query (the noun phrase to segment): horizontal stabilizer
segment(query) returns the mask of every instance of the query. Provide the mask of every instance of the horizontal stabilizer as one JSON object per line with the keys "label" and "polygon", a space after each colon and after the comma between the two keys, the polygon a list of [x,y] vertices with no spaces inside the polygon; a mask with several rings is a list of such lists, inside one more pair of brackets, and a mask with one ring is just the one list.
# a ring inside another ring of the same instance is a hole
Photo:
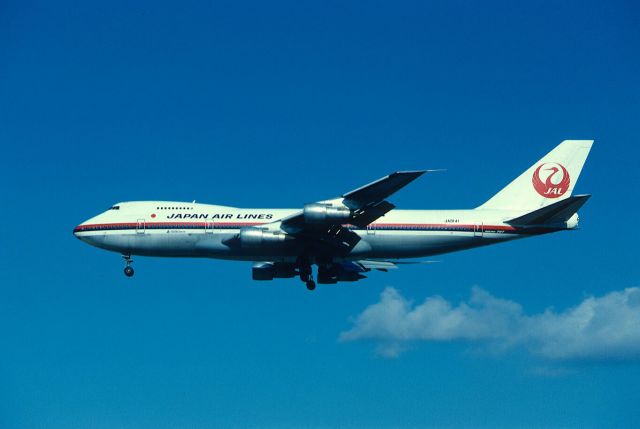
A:
{"label": "horizontal stabilizer", "polygon": [[546,225],[566,222],[584,205],[591,195],[576,195],[533,211],[505,222],[511,225],[528,226],[537,225]]}

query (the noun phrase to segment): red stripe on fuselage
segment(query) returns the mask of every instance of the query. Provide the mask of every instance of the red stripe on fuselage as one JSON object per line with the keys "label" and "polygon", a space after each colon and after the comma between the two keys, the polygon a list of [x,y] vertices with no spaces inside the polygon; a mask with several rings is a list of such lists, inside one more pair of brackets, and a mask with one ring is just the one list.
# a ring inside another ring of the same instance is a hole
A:
{"label": "red stripe on fuselage", "polygon": [[[198,226],[204,228],[209,225],[213,225],[214,230],[216,226],[233,226],[242,227],[263,225],[266,223],[252,222],[139,222],[131,222],[127,223],[114,223],[78,225],[73,232],[79,232],[104,228],[107,229],[129,228],[146,227],[157,227],[178,228],[186,226]],[[470,229],[481,227],[482,230],[516,231],[515,227],[507,225],[486,225],[464,224],[445,224],[437,223],[433,224],[413,223],[375,223],[370,225],[372,229],[388,227],[407,228],[449,228],[454,227]]]}
{"label": "red stripe on fuselage", "polygon": [[261,225],[264,223],[240,222],[216,222],[214,223],[200,222],[130,222],[128,223],[115,223],[93,224],[80,225],[75,228],[73,232],[103,228],[135,228],[139,226],[164,226],[172,228],[179,228],[182,226],[199,226],[204,227],[208,225],[231,226],[238,226],[240,227]]}
{"label": "red stripe on fuselage", "polygon": [[508,225],[492,225],[470,224],[459,224],[455,223],[449,224],[436,223],[432,224],[409,223],[375,223],[370,225],[374,227],[378,226],[385,227],[383,226],[396,227],[425,227],[434,228],[457,227],[473,229],[473,228],[480,227],[484,230],[486,229],[497,230],[502,230],[509,231],[516,230],[516,228]]}

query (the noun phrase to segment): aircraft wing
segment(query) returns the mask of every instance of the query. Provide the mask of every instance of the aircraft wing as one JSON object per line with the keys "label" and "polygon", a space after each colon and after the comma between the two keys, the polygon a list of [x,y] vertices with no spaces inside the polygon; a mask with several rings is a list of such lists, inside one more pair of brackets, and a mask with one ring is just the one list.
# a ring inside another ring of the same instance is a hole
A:
{"label": "aircraft wing", "polygon": [[377,206],[382,203],[393,205],[385,201],[385,199],[405,186],[426,172],[424,169],[417,171],[406,171],[396,172],[342,195],[343,203],[348,207],[354,210],[367,211],[368,208]]}
{"label": "aircraft wing", "polygon": [[366,271],[374,270],[383,271],[387,271],[391,269],[398,269],[400,265],[427,264],[431,264],[439,262],[434,260],[414,261],[399,261],[379,260],[375,260],[370,259],[366,260],[362,260],[347,262],[346,263],[356,264]]}
{"label": "aircraft wing", "polygon": [[292,235],[326,230],[332,226],[340,226],[344,224],[351,224],[363,228],[396,207],[385,199],[426,172],[426,170],[420,171],[404,171],[396,172],[344,194],[339,198],[305,205],[301,211],[281,220],[281,228]]}
{"label": "aircraft wing", "polygon": [[[350,252],[362,238],[347,226],[352,225],[363,228],[396,207],[385,199],[426,172],[435,170],[422,170],[420,171],[402,171],[396,172],[347,193],[338,198],[306,204],[303,209],[288,216],[260,226],[261,231],[283,232],[290,238],[304,240],[320,252],[346,254]],[[237,236],[227,239],[225,244],[231,244],[241,239],[242,231]]]}
{"label": "aircraft wing", "polygon": [[343,279],[348,279],[351,281],[355,281],[367,277],[362,274],[374,270],[386,272],[390,270],[398,269],[400,264],[429,264],[439,262],[437,261],[399,261],[375,260],[366,259],[368,260],[346,261],[339,263],[343,273]]}
{"label": "aircraft wing", "polygon": [[398,269],[397,264],[391,261],[369,260],[359,260],[357,261],[348,261],[342,263],[343,268],[347,270],[352,270],[358,272],[367,272],[372,270],[387,271],[393,269]]}

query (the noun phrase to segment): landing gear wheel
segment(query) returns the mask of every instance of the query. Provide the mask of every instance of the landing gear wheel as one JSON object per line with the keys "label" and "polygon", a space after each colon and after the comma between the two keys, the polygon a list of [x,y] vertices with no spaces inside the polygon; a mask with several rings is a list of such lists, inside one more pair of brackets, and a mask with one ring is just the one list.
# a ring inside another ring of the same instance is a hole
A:
{"label": "landing gear wheel", "polygon": [[306,265],[308,266],[301,266],[299,269],[299,276],[301,281],[306,283],[312,280],[313,280],[312,275],[312,270],[311,266]]}
{"label": "landing gear wheel", "polygon": [[132,277],[134,274],[134,269],[132,267],[128,266],[124,268],[124,274],[128,277]]}
{"label": "landing gear wheel", "polygon": [[134,270],[131,266],[131,265],[133,261],[130,256],[131,255],[125,254],[121,255],[125,261],[125,263],[124,274],[128,277],[132,277],[134,274]]}
{"label": "landing gear wheel", "polygon": [[309,291],[313,291],[316,287],[316,285],[315,281],[311,280],[310,280],[306,282],[306,287]]}

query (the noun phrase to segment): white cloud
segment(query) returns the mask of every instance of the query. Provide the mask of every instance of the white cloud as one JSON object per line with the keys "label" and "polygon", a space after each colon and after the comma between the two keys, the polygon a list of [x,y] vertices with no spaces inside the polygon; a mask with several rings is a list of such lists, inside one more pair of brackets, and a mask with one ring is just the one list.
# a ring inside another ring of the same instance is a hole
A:
{"label": "white cloud", "polygon": [[394,288],[387,288],[382,292],[380,301],[366,308],[354,321],[354,327],[340,334],[340,340],[347,341],[370,339],[378,342],[377,353],[387,357],[396,357],[410,344],[417,341],[467,341],[489,346],[492,350],[501,351],[515,347],[523,347],[536,355],[553,360],[640,360],[640,288],[630,288],[609,293],[601,297],[589,297],[576,306],[560,312],[549,309],[540,314],[526,315],[519,303],[497,298],[480,288],[474,286],[469,301],[454,305],[440,296],[428,297],[422,304],[415,305],[404,297]]}

